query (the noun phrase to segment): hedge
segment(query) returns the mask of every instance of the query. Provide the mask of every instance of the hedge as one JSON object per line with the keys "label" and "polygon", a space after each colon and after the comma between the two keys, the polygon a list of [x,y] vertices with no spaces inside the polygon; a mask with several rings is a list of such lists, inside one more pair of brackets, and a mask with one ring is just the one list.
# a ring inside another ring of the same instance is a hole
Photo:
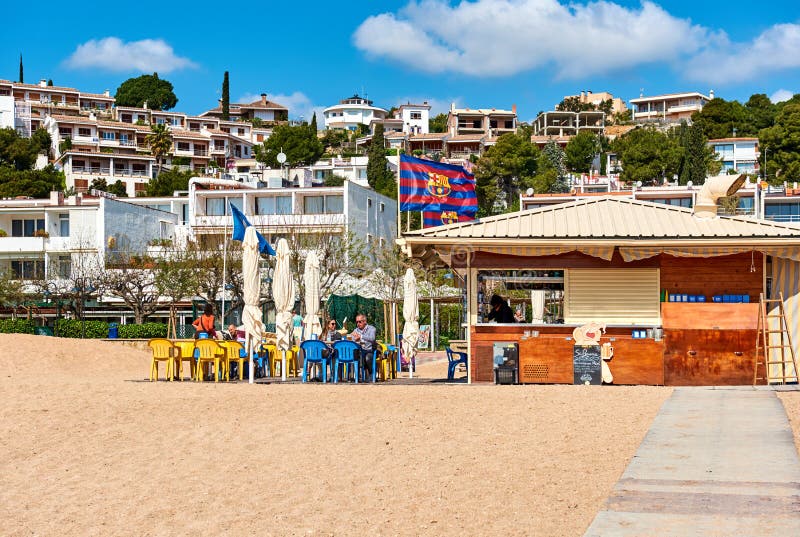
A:
{"label": "hedge", "polygon": [[83,321],[76,319],[58,319],[56,331],[59,337],[74,338],[81,338],[84,333],[86,339],[106,338],[108,334],[108,323],[104,321]]}
{"label": "hedge", "polygon": [[153,322],[149,323],[145,323],[140,325],[134,324],[119,325],[118,330],[118,337],[128,339],[146,339],[160,337],[167,337],[167,325],[163,323],[158,323]]}
{"label": "hedge", "polygon": [[2,319],[0,322],[0,333],[18,333],[33,334],[35,325],[34,321],[26,319]]}

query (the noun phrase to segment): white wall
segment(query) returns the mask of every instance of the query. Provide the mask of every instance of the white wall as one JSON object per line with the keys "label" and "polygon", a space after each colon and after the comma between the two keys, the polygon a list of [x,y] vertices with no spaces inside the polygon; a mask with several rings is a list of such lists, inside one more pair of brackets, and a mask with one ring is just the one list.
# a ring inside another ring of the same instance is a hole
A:
{"label": "white wall", "polygon": [[13,96],[0,96],[0,128],[15,128],[14,109],[14,100]]}
{"label": "white wall", "polygon": [[[403,108],[402,114],[403,126],[403,132],[406,133],[425,134],[429,133],[429,110],[426,108]],[[412,112],[421,114],[421,119],[412,119],[411,116]]]}

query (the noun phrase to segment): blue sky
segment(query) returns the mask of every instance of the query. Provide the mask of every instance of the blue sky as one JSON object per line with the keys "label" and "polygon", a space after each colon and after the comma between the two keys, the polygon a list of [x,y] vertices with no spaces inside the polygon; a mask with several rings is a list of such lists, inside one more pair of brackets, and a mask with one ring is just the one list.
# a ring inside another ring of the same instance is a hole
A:
{"label": "blue sky", "polygon": [[63,2],[38,2],[33,9],[6,9],[0,41],[0,78],[17,80],[19,53],[23,55],[26,83],[51,78],[57,84],[91,92],[114,91],[124,79],[155,71],[173,83],[179,102],[175,110],[197,114],[217,104],[224,71],[230,71],[232,101],[253,100],[261,93],[290,108],[291,118],[306,117],[355,93],[364,93],[385,109],[408,101],[429,101],[437,112],[445,111],[451,101],[466,107],[518,108],[519,119],[529,121],[540,111],[550,109],[564,96],[585,90],[608,91],[624,99],[671,92],[715,90],[716,96],[744,101],[753,93],[764,93],[779,100],[800,91],[800,11],[789,2],[698,1],[652,2],[560,2],[556,0],[376,1],[371,0],[239,3],[89,2],[67,8]]}

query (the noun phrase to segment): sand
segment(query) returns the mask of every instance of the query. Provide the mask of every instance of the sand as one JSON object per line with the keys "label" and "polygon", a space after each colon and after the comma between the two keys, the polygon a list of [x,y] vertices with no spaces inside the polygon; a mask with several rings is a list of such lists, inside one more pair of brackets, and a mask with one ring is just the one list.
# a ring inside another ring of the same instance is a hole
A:
{"label": "sand", "polygon": [[787,413],[793,432],[796,446],[800,455],[800,392],[796,391],[787,391],[785,392],[778,392],[778,395],[782,402]]}
{"label": "sand", "polygon": [[[508,535],[571,536],[583,534],[637,448],[657,411],[672,390],[658,387],[507,386],[434,383],[423,385],[342,385],[148,382],[149,353],[115,343],[20,335],[0,335],[0,535]],[[418,377],[446,377],[446,361],[420,365]]]}

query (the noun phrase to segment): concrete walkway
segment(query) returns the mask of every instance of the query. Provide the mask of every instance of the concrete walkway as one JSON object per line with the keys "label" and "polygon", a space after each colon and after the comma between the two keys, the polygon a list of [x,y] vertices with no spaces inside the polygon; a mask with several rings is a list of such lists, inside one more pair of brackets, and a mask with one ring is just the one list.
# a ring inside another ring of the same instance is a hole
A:
{"label": "concrete walkway", "polygon": [[606,503],[585,533],[585,537],[634,536],[800,536],[800,463],[786,413],[774,390],[743,388],[677,388],[661,408],[645,438]]}

